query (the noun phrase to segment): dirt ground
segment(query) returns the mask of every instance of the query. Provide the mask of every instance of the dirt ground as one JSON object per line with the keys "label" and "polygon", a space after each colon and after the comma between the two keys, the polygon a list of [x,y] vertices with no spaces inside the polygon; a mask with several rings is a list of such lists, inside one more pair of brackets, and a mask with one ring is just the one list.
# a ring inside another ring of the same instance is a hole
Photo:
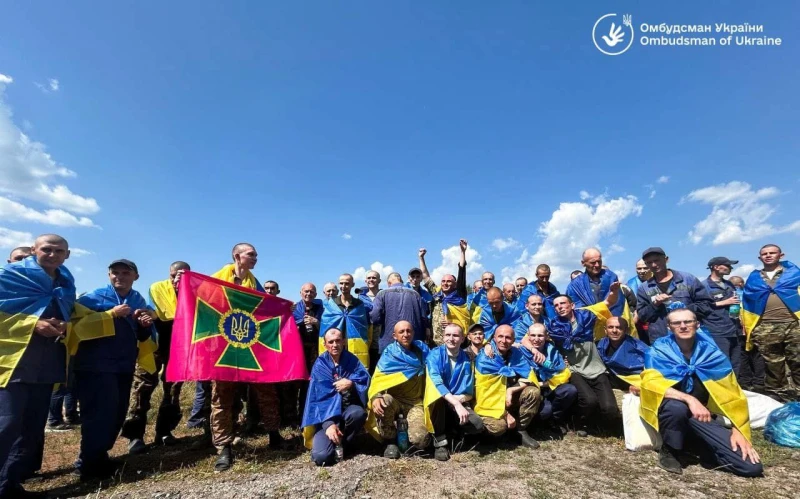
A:
{"label": "dirt ground", "polygon": [[[46,491],[50,497],[251,498],[392,498],[396,497],[497,498],[522,497],[536,499],[589,497],[594,498],[704,497],[796,498],[800,489],[800,450],[780,447],[767,442],[755,431],[754,442],[766,466],[765,477],[756,479],[745,479],[690,463],[681,476],[670,475],[656,467],[657,454],[651,451],[634,453],[625,450],[623,440],[615,438],[580,438],[572,434],[561,440],[543,441],[540,449],[533,451],[506,443],[499,447],[479,446],[456,453],[450,461],[443,463],[433,460],[431,456],[418,456],[392,461],[380,457],[381,449],[366,435],[363,442],[366,453],[354,456],[333,467],[319,468],[312,464],[296,430],[284,429],[282,433],[292,440],[285,450],[277,452],[267,450],[267,437],[247,439],[236,448],[236,463],[230,472],[214,475],[212,450],[194,450],[191,444],[199,439],[199,432],[181,426],[176,434],[182,442],[174,447],[151,447],[147,454],[125,457],[127,440],[119,439],[113,456],[123,456],[124,468],[111,481],[82,483],[72,473],[72,464],[78,453],[79,431],[47,434],[42,480],[26,484],[27,490]],[[194,389],[190,384],[184,389],[185,408]]]}

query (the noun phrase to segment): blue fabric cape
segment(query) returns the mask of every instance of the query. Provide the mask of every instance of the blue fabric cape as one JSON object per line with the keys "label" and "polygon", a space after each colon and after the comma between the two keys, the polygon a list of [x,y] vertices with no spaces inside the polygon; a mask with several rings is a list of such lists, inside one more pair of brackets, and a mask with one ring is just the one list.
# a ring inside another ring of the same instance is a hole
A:
{"label": "blue fabric cape", "polygon": [[535,282],[534,282],[527,285],[521,292],[516,305],[521,314],[527,312],[525,306],[529,297],[534,294],[537,294],[542,297],[544,306],[543,310],[543,314],[545,317],[552,318],[557,315],[552,301],[560,294],[555,285],[548,283],[547,293],[540,292],[537,287]]}
{"label": "blue fabric cape", "polygon": [[782,261],[783,271],[774,289],[769,286],[763,279],[759,270],[752,271],[746,282],[743,297],[743,310],[761,317],[765,309],[767,300],[771,291],[774,291],[792,313],[800,312],[800,295],[797,290],[800,285],[800,268],[788,261]]}
{"label": "blue fabric cape", "polygon": [[563,357],[552,343],[548,342],[545,346],[545,352],[546,360],[544,364],[540,365],[533,361],[533,354],[528,350],[524,348],[520,348],[519,350],[531,366],[540,382],[544,384],[554,376],[562,372],[566,367]]}
{"label": "blue fabric cape", "polygon": [[368,341],[368,325],[366,308],[363,303],[349,311],[343,311],[332,299],[328,299],[323,302],[324,308],[321,319],[320,337],[324,337],[324,335],[330,328],[335,328],[341,331],[346,331],[347,339],[350,340],[357,338],[363,339],[364,343]]}
{"label": "blue fabric cape", "polygon": [[67,286],[54,288],[54,281],[36,261],[35,256],[29,256],[21,261],[8,264],[0,270],[0,309],[3,313],[11,315],[20,313],[40,316],[55,297],[64,321],[68,321],[72,314],[76,295],[76,290],[73,276],[65,266],[60,266],[58,270],[62,279],[68,282]]}
{"label": "blue fabric cape", "polygon": [[420,295],[422,299],[426,304],[430,304],[432,302],[433,298],[429,291],[423,286],[419,286],[419,289],[415,288],[408,283],[404,283],[404,287],[417,291]]}
{"label": "blue fabric cape", "polygon": [[490,304],[483,308],[480,317],[479,322],[484,328],[485,339],[490,341],[498,325],[512,325],[519,317],[519,313],[516,308],[503,301],[504,316],[500,323],[496,323]]}
{"label": "blue fabric cape", "polygon": [[[96,312],[103,312],[111,309],[118,305],[127,304],[132,310],[148,308],[147,302],[138,291],[132,289],[124,299],[119,296],[111,284],[94,290],[84,294],[78,298],[77,302],[82,305]],[[133,331],[137,331],[139,327],[138,323],[132,313],[124,318],[131,326]],[[150,329],[152,341],[157,341],[157,335],[155,327],[151,325]]]}
{"label": "blue fabric cape", "polygon": [[[336,368],[330,355],[327,351],[317,358],[311,370],[309,387],[301,427],[314,426],[341,415],[342,396],[334,389],[333,384],[336,380],[334,376]],[[352,381],[363,406],[366,407],[367,399],[367,392],[370,380],[369,374],[357,357],[345,349],[341,354],[337,375],[341,378],[346,378]]]}
{"label": "blue fabric cape", "polygon": [[385,375],[397,373],[402,373],[408,379],[425,374],[425,361],[429,353],[429,348],[422,341],[416,340],[412,343],[422,352],[422,362],[413,351],[406,350],[395,340],[385,348],[378,362],[376,369]]}
{"label": "blue fabric cape", "polygon": [[481,349],[475,361],[475,368],[478,373],[485,375],[498,375],[510,378],[517,376],[528,379],[532,370],[530,365],[519,348],[511,347],[511,355],[507,366],[502,356],[498,351],[494,340],[490,344],[495,355],[490,359]]}
{"label": "blue fabric cape", "polygon": [[431,350],[426,360],[427,372],[428,377],[432,381],[440,395],[444,396],[449,393],[456,395],[474,395],[474,390],[475,380],[472,365],[468,356],[462,351],[460,351],[455,363],[455,369],[451,371],[451,368],[445,344]]}
{"label": "blue fabric cape", "polygon": [[[296,305],[293,314],[296,324],[301,324],[304,318],[306,307],[304,300],[300,300]],[[317,309],[315,316],[316,319],[320,319],[322,315],[322,308],[323,304],[322,300],[318,299],[314,299],[313,304],[321,307]]]}
{"label": "blue fabric cape", "polygon": [[681,351],[673,333],[658,339],[645,351],[644,365],[645,369],[654,369],[661,373],[664,378],[674,381],[687,393],[693,390],[693,381],[692,376],[696,375],[703,382],[720,380],[732,373],[732,366],[729,360],[704,330],[698,329],[695,341],[695,348],[689,361],[687,362]]}
{"label": "blue fabric cape", "polygon": [[572,350],[574,342],[585,342],[594,340],[594,326],[597,318],[591,311],[575,309],[574,312],[577,324],[575,331],[571,331],[571,325],[569,321],[558,316],[549,322],[546,326],[550,336],[554,343],[560,348],[567,350]]}
{"label": "blue fabric cape", "polygon": [[[585,272],[572,280],[567,288],[566,293],[574,301],[576,309],[577,308],[593,305],[597,302],[591,288],[589,276]],[[612,271],[603,269],[600,275],[600,287],[603,300],[608,295],[611,284],[619,280],[617,275]],[[622,316],[624,310],[625,300],[620,298],[617,302],[610,310],[613,316]]]}
{"label": "blue fabric cape", "polygon": [[470,293],[467,298],[468,308],[473,309],[477,306],[484,308],[489,307],[488,300],[486,294],[486,290],[482,288],[476,293]]}
{"label": "blue fabric cape", "polygon": [[626,335],[621,345],[612,355],[608,355],[608,351],[610,347],[610,341],[608,337],[604,337],[598,342],[597,346],[600,356],[607,368],[617,375],[631,375],[640,374],[644,369],[644,363],[645,353],[649,347],[643,342],[628,335]]}
{"label": "blue fabric cape", "polygon": [[459,295],[454,288],[449,294],[444,294],[441,290],[434,294],[432,298],[437,300],[441,300],[443,313],[446,317],[448,313],[448,306],[451,305],[458,306],[462,306],[466,304],[467,300],[463,297]]}
{"label": "blue fabric cape", "polygon": [[627,282],[627,286],[633,291],[634,295],[638,292],[638,289],[642,281],[639,280],[638,276],[634,276],[634,277],[628,280]]}
{"label": "blue fabric cape", "polygon": [[[513,324],[515,335],[515,342],[518,343],[522,341],[527,334],[528,329],[533,323],[533,319],[530,313],[526,309],[517,320]],[[543,324],[547,327],[548,321],[546,317],[542,316]]]}

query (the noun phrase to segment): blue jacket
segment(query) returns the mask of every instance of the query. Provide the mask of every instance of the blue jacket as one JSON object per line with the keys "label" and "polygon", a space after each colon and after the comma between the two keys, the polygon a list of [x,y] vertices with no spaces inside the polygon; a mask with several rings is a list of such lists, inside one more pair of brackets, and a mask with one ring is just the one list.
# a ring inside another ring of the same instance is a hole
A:
{"label": "blue jacket", "polygon": [[702,322],[702,326],[713,336],[722,337],[735,337],[739,335],[740,329],[730,315],[729,310],[729,306],[717,307],[715,302],[722,301],[735,295],[735,288],[730,282],[726,281],[722,283],[718,283],[712,280],[710,276],[703,282],[712,300],[711,311]]}
{"label": "blue jacket", "polygon": [[425,334],[427,325],[425,307],[423,300],[415,290],[406,287],[402,284],[395,284],[388,288],[380,291],[374,298],[369,316],[372,323],[382,325],[381,335],[379,339],[379,350],[381,354],[385,348],[394,341],[393,336],[394,325],[403,320],[410,322],[414,331],[414,340],[426,341]]}
{"label": "blue jacket", "polygon": [[703,283],[690,273],[669,269],[673,274],[673,280],[666,292],[671,296],[671,301],[666,304],[654,305],[651,298],[661,293],[657,283],[654,277],[645,282],[641,283],[637,292],[637,310],[639,321],[649,323],[648,332],[651,343],[657,339],[668,335],[669,331],[667,326],[666,317],[671,310],[667,307],[680,308],[679,301],[686,308],[694,312],[697,316],[698,320],[702,321],[711,313],[713,303]]}

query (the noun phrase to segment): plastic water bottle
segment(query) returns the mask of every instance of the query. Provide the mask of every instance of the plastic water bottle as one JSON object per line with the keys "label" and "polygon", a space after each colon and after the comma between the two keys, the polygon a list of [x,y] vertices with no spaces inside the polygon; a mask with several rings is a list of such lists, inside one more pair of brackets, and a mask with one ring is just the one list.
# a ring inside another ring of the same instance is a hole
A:
{"label": "plastic water bottle", "polygon": [[408,423],[402,414],[399,414],[396,422],[397,430],[397,444],[400,452],[406,452],[409,447]]}
{"label": "plastic water bottle", "polygon": [[733,319],[738,319],[740,314],[741,306],[740,304],[743,296],[743,292],[740,288],[736,288],[735,292],[738,299],[740,303],[734,304],[729,306],[729,314]]}
{"label": "plastic water bottle", "polygon": [[343,447],[341,444],[337,444],[335,448],[335,454],[336,462],[340,462],[343,461],[344,457],[344,452]]}

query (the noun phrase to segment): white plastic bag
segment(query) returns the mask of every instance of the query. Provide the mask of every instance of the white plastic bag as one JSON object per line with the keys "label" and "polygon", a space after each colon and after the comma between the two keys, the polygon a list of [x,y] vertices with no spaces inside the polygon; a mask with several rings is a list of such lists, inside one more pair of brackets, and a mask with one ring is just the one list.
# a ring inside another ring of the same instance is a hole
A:
{"label": "white plastic bag", "polygon": [[767,396],[760,394],[744,390],[747,399],[750,418],[750,425],[752,429],[759,429],[765,426],[767,418],[772,411],[783,406],[783,404]]}
{"label": "white plastic bag", "polygon": [[630,393],[626,393],[623,398],[622,403],[622,412],[624,431],[625,445],[627,450],[636,451],[649,450],[653,449],[657,450],[661,448],[662,440],[659,433],[641,419],[639,414],[640,402],[640,398]]}

